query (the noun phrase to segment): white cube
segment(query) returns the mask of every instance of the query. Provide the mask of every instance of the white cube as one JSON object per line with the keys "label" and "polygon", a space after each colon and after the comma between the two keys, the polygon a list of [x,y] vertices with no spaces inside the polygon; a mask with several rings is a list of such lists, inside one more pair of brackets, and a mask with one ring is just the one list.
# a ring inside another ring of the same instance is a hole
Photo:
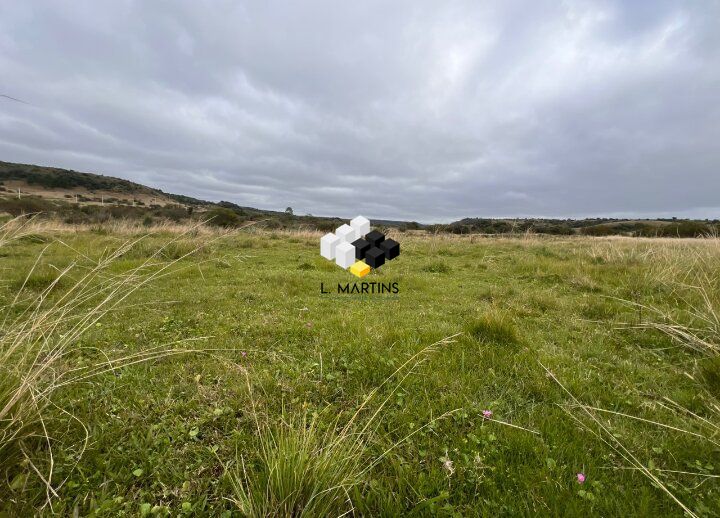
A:
{"label": "white cube", "polygon": [[370,221],[366,218],[362,216],[358,216],[351,220],[350,225],[355,231],[356,239],[364,237],[370,230]]}
{"label": "white cube", "polygon": [[320,245],[320,254],[324,257],[329,260],[334,260],[336,256],[336,249],[337,245],[341,242],[341,239],[332,233],[328,233],[321,238]]}
{"label": "white cube", "polygon": [[335,233],[341,240],[346,242],[351,243],[356,240],[356,232],[354,228],[347,224],[343,224],[343,225],[337,228]]}
{"label": "white cube", "polygon": [[336,246],[336,263],[343,268],[346,269],[353,265],[355,262],[355,248],[350,242],[344,241]]}

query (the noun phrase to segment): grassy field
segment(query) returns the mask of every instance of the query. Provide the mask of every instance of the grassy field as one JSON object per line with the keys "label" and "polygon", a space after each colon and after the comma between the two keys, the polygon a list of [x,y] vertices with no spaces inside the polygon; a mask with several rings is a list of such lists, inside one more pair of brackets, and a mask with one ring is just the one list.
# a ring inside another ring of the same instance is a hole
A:
{"label": "grassy field", "polygon": [[[122,300],[116,307],[103,306],[76,337],[66,330],[78,316],[68,313],[43,338],[48,345],[67,340],[62,353],[35,380],[43,388],[29,391],[42,419],[26,418],[31,431],[0,452],[0,514],[118,515],[233,516],[281,513],[315,515],[512,516],[651,516],[680,515],[718,516],[720,507],[720,366],[719,357],[720,241],[601,238],[482,238],[397,234],[403,254],[363,280],[398,283],[399,294],[343,295],[320,293],[356,279],[318,255],[318,235],[306,233],[163,231],[121,248],[148,230],[96,228],[73,231],[42,226],[0,244],[0,297],[7,338],[42,293],[49,308],[96,267],[85,287],[87,298],[73,310],[83,316],[109,283],[123,277]],[[15,367],[26,364],[6,356],[4,379],[23,378]],[[43,349],[33,360],[42,363],[51,354]],[[60,271],[74,266],[55,283]]]}

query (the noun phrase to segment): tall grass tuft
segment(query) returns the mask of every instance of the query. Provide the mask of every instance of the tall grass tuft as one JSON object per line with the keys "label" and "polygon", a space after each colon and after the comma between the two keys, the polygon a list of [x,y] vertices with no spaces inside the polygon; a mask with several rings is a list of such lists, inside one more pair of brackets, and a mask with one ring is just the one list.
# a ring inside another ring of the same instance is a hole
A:
{"label": "tall grass tuft", "polygon": [[[119,358],[109,358],[90,366],[74,367],[68,357],[80,349],[79,340],[92,327],[109,314],[126,307],[130,296],[139,289],[161,276],[172,273],[171,266],[191,254],[193,249],[172,261],[161,261],[162,247],[138,266],[122,273],[114,273],[113,264],[141,241],[141,237],[125,243],[115,250],[104,252],[97,261],[83,256],[57,272],[53,279],[36,290],[28,290],[28,281],[39,267],[47,247],[39,254],[10,303],[0,309],[0,473],[10,474],[24,459],[46,484],[48,501],[58,488],[52,481],[54,462],[52,440],[46,424],[46,411],[53,403],[54,395],[59,388],[126,365],[157,358],[172,352],[165,349],[155,348]],[[5,246],[22,235],[27,223],[15,221],[1,228],[0,243]],[[36,444],[39,439],[47,446],[48,460],[44,468],[36,466],[27,451],[30,444]]]}
{"label": "tall grass tuft", "polygon": [[635,303],[630,303],[643,311],[644,319],[633,327],[644,329],[654,329],[668,336],[675,342],[704,356],[715,357],[720,355],[720,301],[716,295],[712,293],[710,282],[695,286],[684,286],[677,289],[684,291],[686,295],[680,297],[682,305],[672,311],[667,310],[654,306]]}
{"label": "tall grass tuft", "polygon": [[331,428],[322,431],[318,418],[304,419],[296,424],[282,424],[274,428],[265,429],[260,435],[260,464],[250,475],[245,469],[231,478],[235,495],[235,501],[240,512],[249,517],[284,516],[326,516],[346,514],[353,509],[351,493],[363,480],[363,465],[362,461],[365,444],[364,437],[338,434]]}
{"label": "tall grass tuft", "polygon": [[[604,261],[622,264],[645,263],[647,275],[640,279],[634,279],[646,289],[660,286],[672,295],[673,304],[669,307],[656,304],[625,300],[620,300],[638,310],[639,322],[626,324],[622,327],[660,331],[694,357],[700,356],[698,378],[688,375],[685,367],[676,370],[689,380],[704,382],[709,391],[706,395],[700,392],[697,402],[702,408],[701,412],[694,411],[666,396],[658,396],[646,402],[648,407],[661,407],[666,415],[683,422],[682,426],[676,426],[663,422],[613,410],[594,407],[582,403],[560,381],[551,371],[541,364],[550,378],[557,383],[570,398],[573,404],[561,407],[575,422],[615,451],[626,462],[625,466],[612,466],[611,469],[630,469],[639,472],[664,493],[688,516],[694,517],[704,514],[700,505],[694,507],[688,498],[693,490],[712,478],[717,480],[720,476],[690,468],[686,470],[657,468],[650,462],[644,462],[610,427],[610,418],[631,420],[696,441],[707,441],[717,448],[720,431],[720,404],[717,397],[720,392],[720,268],[720,240],[711,234],[703,239],[676,241],[652,240],[654,247],[648,247],[645,242],[633,243],[631,247],[610,247],[611,253],[604,256]],[[681,495],[678,491],[682,478],[689,478],[694,486]]]}
{"label": "tall grass tuft", "polygon": [[491,343],[505,345],[514,345],[518,343],[519,337],[516,328],[507,316],[495,312],[491,312],[483,315],[479,318],[469,323],[466,327],[467,333],[476,340],[481,343]]}
{"label": "tall grass tuft", "polygon": [[645,282],[661,284],[674,294],[676,301],[672,308],[668,309],[652,304],[623,300],[628,304],[634,306],[642,317],[639,323],[629,326],[644,329],[654,329],[668,336],[676,343],[704,356],[713,357],[720,355],[720,267],[720,239],[710,236],[684,247],[671,246],[657,247],[660,257],[650,258],[654,266]]}
{"label": "tall grass tuft", "polygon": [[0,225],[0,249],[12,242],[33,234],[33,226],[36,221],[34,216],[18,216],[7,221]]}
{"label": "tall grass tuft", "polygon": [[[370,471],[395,448],[436,421],[444,418],[456,410],[446,412],[396,442],[380,454],[372,457],[368,447],[377,431],[384,408],[407,378],[427,360],[428,354],[451,342],[458,335],[453,335],[424,348],[406,361],[392,374],[369,394],[344,425],[339,424],[340,416],[332,419],[329,425],[323,427],[319,415],[308,420],[306,416],[297,421],[283,419],[279,426],[261,422],[253,401],[253,410],[259,439],[259,459],[255,465],[248,466],[242,457],[238,457],[235,468],[229,472],[234,494],[233,500],[242,514],[249,517],[318,517],[347,515],[354,512],[360,488]],[[370,405],[383,387],[393,380],[398,380],[377,407],[371,411]]]}

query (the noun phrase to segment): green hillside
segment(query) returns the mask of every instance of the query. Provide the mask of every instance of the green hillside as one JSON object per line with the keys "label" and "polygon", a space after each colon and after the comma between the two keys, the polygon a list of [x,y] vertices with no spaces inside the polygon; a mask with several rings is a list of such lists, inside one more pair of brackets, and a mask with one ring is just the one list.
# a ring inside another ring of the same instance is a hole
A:
{"label": "green hillside", "polygon": [[50,189],[74,189],[81,188],[90,191],[111,191],[119,194],[136,195],[162,196],[171,198],[182,204],[197,205],[205,204],[209,202],[186,196],[166,193],[161,190],[152,188],[133,182],[119,178],[91,173],[87,173],[64,169],[27,164],[0,162],[0,181],[13,180],[23,181],[31,186],[38,186]]}

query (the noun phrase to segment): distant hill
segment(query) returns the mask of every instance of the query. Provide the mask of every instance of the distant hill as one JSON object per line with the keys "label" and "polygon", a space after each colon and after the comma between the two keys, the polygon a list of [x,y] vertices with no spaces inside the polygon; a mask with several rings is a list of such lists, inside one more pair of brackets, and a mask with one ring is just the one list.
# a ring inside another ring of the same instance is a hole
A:
{"label": "distant hill", "polygon": [[[234,226],[251,223],[268,228],[311,229],[328,232],[347,222],[340,218],[302,215],[237,205],[229,201],[211,202],[179,194],[174,194],[115,177],[50,167],[4,162],[0,161],[0,212],[15,215],[39,212],[75,223],[98,223],[116,218],[142,220],[145,225],[158,221],[180,221],[208,219],[223,226]],[[373,224],[379,227],[460,234],[505,234],[530,233],[560,235],[587,235],[598,236],[619,235],[643,237],[694,237],[708,235],[720,235],[720,221],[671,219],[635,220],[609,218],[567,219],[516,219],[467,218],[448,224],[425,225],[414,222],[391,220],[373,220]]]}
{"label": "distant hill", "polygon": [[[148,224],[158,221],[172,220],[176,222],[211,218],[215,222],[224,226],[240,225],[250,222],[269,228],[317,229],[330,232],[347,221],[337,218],[302,215],[243,206],[227,201],[211,202],[179,194],[174,194],[116,177],[51,167],[4,162],[0,161],[0,211],[14,215],[33,213],[41,213],[55,216],[72,223],[97,223],[113,219],[139,219]],[[421,228],[420,224],[398,221],[374,220],[377,226],[413,229]]]}
{"label": "distant hill", "polygon": [[30,194],[36,194],[44,198],[53,198],[52,194],[58,194],[62,197],[68,194],[72,196],[76,194],[86,196],[92,194],[103,196],[107,198],[124,199],[130,203],[134,200],[140,200],[147,204],[152,201],[159,205],[174,203],[185,205],[208,205],[209,202],[186,196],[168,193],[123,179],[91,173],[84,173],[70,170],[26,164],[9,163],[0,161],[0,180],[7,189],[20,189]]}

